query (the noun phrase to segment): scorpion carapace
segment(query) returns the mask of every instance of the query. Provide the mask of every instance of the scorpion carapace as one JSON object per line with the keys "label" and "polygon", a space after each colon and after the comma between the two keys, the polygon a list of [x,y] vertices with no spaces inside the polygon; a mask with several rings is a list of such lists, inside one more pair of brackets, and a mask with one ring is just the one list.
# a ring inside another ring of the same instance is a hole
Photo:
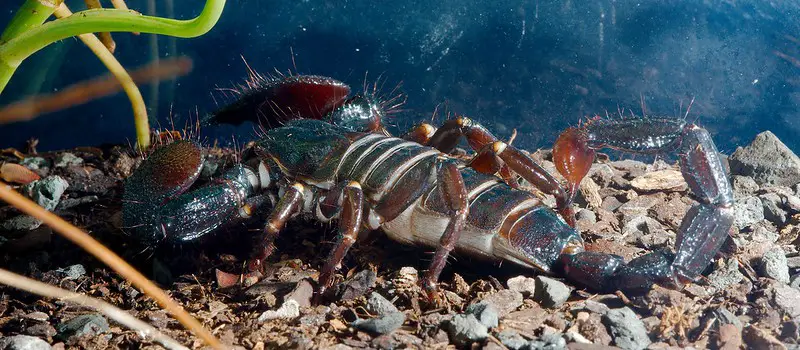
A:
{"label": "scorpion carapace", "polygon": [[[153,173],[168,156],[150,157],[126,183],[124,210],[125,224],[135,236],[145,240],[160,237],[174,241],[194,239],[234,219],[249,216],[254,210],[271,209],[264,228],[259,235],[247,268],[258,271],[273,249],[273,242],[288,220],[297,216],[338,224],[339,236],[320,273],[318,293],[333,283],[333,275],[360,231],[381,229],[393,240],[437,249],[421,284],[434,297],[437,280],[452,249],[493,260],[505,260],[547,272],[562,273],[571,280],[594,290],[646,290],[654,283],[674,287],[695,279],[708,265],[723,242],[732,223],[732,196],[727,174],[709,134],[700,127],[680,121],[655,119],[596,120],[564,132],[554,145],[554,163],[568,181],[567,189],[522,151],[499,140],[481,125],[461,116],[447,121],[440,129],[423,123],[401,138],[385,135],[382,127],[358,121],[381,121],[373,108],[350,108],[350,103],[370,105],[369,98],[349,99],[320,118],[286,120],[282,126],[266,130],[254,144],[253,158],[233,167],[225,175],[198,189],[186,192],[184,186],[168,193],[174,197],[165,203],[138,200],[142,186],[158,179]],[[584,251],[582,239],[574,226],[572,198],[594,159],[594,151],[605,146],[633,152],[679,152],[684,177],[701,202],[687,213],[678,233],[676,253],[652,252],[627,263],[618,255]],[[517,176],[556,198],[555,212],[530,192],[518,189]],[[476,153],[469,160],[450,154],[463,137]],[[170,153],[197,146],[180,141],[156,152]],[[185,173],[190,183],[199,166]],[[647,129],[653,129],[659,137],[647,138]],[[616,129],[632,130],[629,134],[613,133]],[[347,108],[347,119],[335,114]]]}

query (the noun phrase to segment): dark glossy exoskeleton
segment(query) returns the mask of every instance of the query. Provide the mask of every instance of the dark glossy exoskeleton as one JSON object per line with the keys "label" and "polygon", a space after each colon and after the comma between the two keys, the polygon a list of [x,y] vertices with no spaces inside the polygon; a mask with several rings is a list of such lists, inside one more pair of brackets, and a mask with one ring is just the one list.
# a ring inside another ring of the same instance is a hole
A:
{"label": "dark glossy exoskeleton", "polygon": [[[432,296],[449,253],[454,249],[492,260],[503,260],[547,272],[561,273],[573,281],[597,290],[641,290],[655,283],[673,287],[693,280],[706,268],[722,244],[733,222],[732,195],[728,176],[708,132],[698,126],[671,119],[596,120],[564,132],[555,143],[553,154],[557,169],[569,181],[566,189],[525,153],[497,139],[488,130],[463,116],[447,121],[439,128],[423,123],[401,138],[389,136],[381,125],[380,105],[368,96],[323,98],[319,96],[286,98],[284,87],[307,94],[310,89],[297,89],[298,82],[344,85],[330,78],[296,78],[270,81],[260,98],[238,103],[239,114],[220,114],[230,120],[258,120],[265,113],[254,105],[280,106],[280,110],[300,110],[295,103],[300,100],[307,112],[296,113],[282,121],[281,126],[266,130],[254,144],[255,157],[230,169],[225,175],[202,188],[187,191],[203,165],[198,145],[180,141],[155,152],[126,182],[124,222],[140,240],[190,240],[214,230],[222,223],[268,207],[271,211],[248,266],[255,271],[272,252],[274,240],[289,219],[300,216],[325,222],[338,221],[339,236],[319,276],[320,291],[332,284],[332,276],[360,231],[382,229],[390,238],[403,243],[433,247],[437,250],[421,283]],[[625,263],[620,256],[584,251],[580,235],[574,228],[572,201],[579,184],[593,163],[595,150],[606,147],[641,153],[679,152],[684,177],[701,202],[687,213],[679,231],[675,253],[654,252]],[[555,211],[531,193],[518,189],[518,176],[556,198]],[[463,138],[476,153],[470,160],[449,155]],[[321,108],[307,108],[310,100],[323,106],[332,106],[325,115],[317,113]]]}

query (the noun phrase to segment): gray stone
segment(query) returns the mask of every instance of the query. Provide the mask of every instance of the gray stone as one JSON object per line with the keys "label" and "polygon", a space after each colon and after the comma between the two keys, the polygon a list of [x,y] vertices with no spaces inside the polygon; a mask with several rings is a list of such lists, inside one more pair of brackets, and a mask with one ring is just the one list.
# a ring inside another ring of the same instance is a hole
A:
{"label": "gray stone", "polygon": [[646,215],[648,210],[665,199],[664,195],[660,193],[652,195],[641,195],[627,202],[618,208],[618,212],[622,213],[623,217],[623,223],[627,223],[634,218],[642,215]]}
{"label": "gray stone", "polygon": [[523,304],[523,297],[521,293],[514,290],[504,289],[484,297],[481,301],[491,304],[497,311],[499,317],[503,317],[518,308]]}
{"label": "gray stone", "polygon": [[734,223],[741,231],[741,229],[750,225],[764,220],[764,207],[759,197],[749,197],[744,199],[736,201],[734,205]]}
{"label": "gray stone", "polygon": [[732,175],[731,181],[733,188],[734,199],[736,200],[749,197],[755,195],[759,189],[759,185],[750,176]]}
{"label": "gray stone", "polygon": [[772,184],[790,186],[800,183],[800,158],[795,154],[770,131],[766,131],[757,135],[752,143],[745,147],[739,147],[729,158],[730,169],[732,174],[751,176],[758,184]]}
{"label": "gray stone", "polygon": [[56,328],[58,333],[58,338],[65,340],[71,337],[75,337],[92,336],[110,331],[109,322],[100,314],[95,313],[93,314],[87,314],[78,316],[59,324]]}
{"label": "gray stone", "polygon": [[20,161],[20,164],[26,167],[31,170],[40,170],[49,167],[47,160],[43,158],[39,157],[28,157]]}
{"label": "gray stone", "polygon": [[314,289],[310,282],[307,280],[300,280],[291,292],[285,296],[285,300],[291,299],[296,301],[299,307],[307,307],[311,306],[311,299],[313,295]]}
{"label": "gray stone", "polygon": [[563,283],[557,280],[543,276],[537,276],[536,279],[537,283],[536,288],[536,293],[533,299],[537,301],[544,307],[555,308],[561,306],[569,297],[571,293],[571,289]]}
{"label": "gray stone", "polygon": [[625,173],[630,178],[634,178],[645,174],[647,165],[644,163],[639,161],[628,159],[618,161],[614,161],[610,163],[611,166]]}
{"label": "gray stone", "polygon": [[790,287],[800,290],[800,274],[795,274],[791,279],[790,283]]}
{"label": "gray stone", "polygon": [[48,350],[52,347],[45,341],[36,337],[24,335],[17,335],[0,338],[0,350]]}
{"label": "gray stone", "polygon": [[528,349],[533,350],[555,350],[566,349],[566,341],[563,337],[561,333],[550,333],[542,335],[539,339],[530,341],[528,345]]}
{"label": "gray stone", "polygon": [[732,285],[737,284],[746,277],[739,271],[738,261],[732,258],[724,261],[723,266],[719,266],[709,275],[707,280],[710,285],[718,290],[722,290]]}
{"label": "gray stone", "polygon": [[300,315],[299,310],[299,305],[297,301],[293,299],[288,299],[276,310],[268,310],[262,313],[258,318],[258,322],[264,322],[269,320],[282,319],[292,319],[296,318]]}
{"label": "gray stone", "polygon": [[362,296],[371,288],[375,286],[377,277],[375,272],[370,269],[366,269],[357,273],[341,284],[340,291],[340,300],[350,300]]}
{"label": "gray stone", "polygon": [[64,192],[69,186],[68,182],[59,176],[55,175],[52,175],[24,186],[24,190],[32,200],[49,211],[55,210]]}
{"label": "gray stone", "polygon": [[603,321],[607,326],[615,344],[619,347],[626,350],[633,349],[646,349],[651,343],[647,331],[643,323],[631,309],[627,307],[616,309],[612,309],[603,315]]}
{"label": "gray stone", "polygon": [[483,301],[469,305],[465,311],[466,314],[471,314],[475,316],[480,322],[489,328],[493,328],[497,327],[499,323],[499,319],[497,309],[491,304],[486,301]]}
{"label": "gray stone", "polygon": [[443,322],[443,327],[449,335],[451,342],[459,346],[467,345],[473,342],[485,340],[488,336],[488,328],[483,324],[472,314],[457,314],[450,319]]}
{"label": "gray stone", "polygon": [[524,348],[528,343],[525,339],[516,332],[509,329],[507,329],[497,334],[497,337],[503,345],[512,350],[518,350]]}
{"label": "gray stone", "polygon": [[579,221],[585,221],[591,224],[592,224],[596,223],[597,217],[596,219],[596,215],[593,211],[585,209],[580,209],[576,214],[576,220]]}
{"label": "gray stone", "polygon": [[0,224],[0,228],[4,231],[31,231],[36,229],[40,227],[43,222],[31,216],[22,214],[24,215],[19,215],[7,220]]}
{"label": "gray stone", "polygon": [[740,319],[727,309],[723,307],[720,307],[713,310],[712,314],[717,320],[718,326],[727,324],[731,324],[742,331],[743,325]]}
{"label": "gray stone", "polygon": [[781,310],[791,318],[800,318],[800,290],[791,287],[786,285],[780,285],[775,288],[775,295],[774,299],[775,303]]}
{"label": "gray stone", "polygon": [[61,167],[66,167],[83,164],[83,159],[78,157],[73,154],[68,152],[63,153],[59,154],[56,158],[54,162],[54,166],[58,168]]}
{"label": "gray stone", "polygon": [[766,193],[759,196],[762,202],[764,211],[764,218],[774,223],[781,225],[785,224],[787,220],[787,212],[783,208],[783,201],[780,195],[773,193]]}
{"label": "gray stone", "polygon": [[782,248],[776,246],[765,253],[761,260],[760,268],[764,276],[774,279],[782,283],[787,284],[789,283],[789,271],[785,254]]}
{"label": "gray stone", "polygon": [[377,318],[365,319],[358,319],[353,322],[352,326],[358,329],[379,334],[388,334],[401,327],[406,318],[405,314],[401,312],[391,312]]}
{"label": "gray stone", "polygon": [[75,264],[64,268],[60,268],[55,270],[55,272],[63,276],[63,278],[70,279],[76,279],[85,275],[86,275],[86,271],[84,267],[80,264]]}
{"label": "gray stone", "polygon": [[367,300],[366,308],[368,312],[375,315],[382,316],[399,311],[392,303],[377,292],[371,292]]}
{"label": "gray stone", "polygon": [[786,206],[788,210],[792,213],[800,213],[800,197],[793,195],[790,195],[786,196]]}
{"label": "gray stone", "polygon": [[507,280],[507,285],[510,290],[513,290],[521,293],[525,296],[531,296],[535,294],[536,280],[532,278],[520,275],[521,276],[514,277]]}

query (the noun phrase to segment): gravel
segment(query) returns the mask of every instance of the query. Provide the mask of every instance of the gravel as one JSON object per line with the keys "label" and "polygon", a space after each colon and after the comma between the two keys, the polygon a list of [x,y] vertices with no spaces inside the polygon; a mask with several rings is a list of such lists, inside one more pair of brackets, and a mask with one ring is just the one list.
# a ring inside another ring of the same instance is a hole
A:
{"label": "gravel", "polygon": [[519,350],[524,348],[528,345],[528,341],[527,341],[515,331],[511,330],[504,330],[496,335],[497,339],[500,340],[503,345],[510,349],[515,350]]}
{"label": "gravel", "polygon": [[68,320],[56,326],[58,338],[66,340],[73,337],[79,338],[82,337],[90,337],[101,333],[110,332],[110,327],[108,321],[100,314],[93,314],[81,315]]}
{"label": "gravel", "polygon": [[400,312],[391,312],[380,317],[367,319],[357,319],[352,323],[353,327],[366,331],[381,334],[389,334],[402,326],[406,319],[405,313]]}
{"label": "gravel", "polygon": [[24,335],[17,335],[0,338],[0,350],[48,350],[52,348],[46,341],[36,337]]}
{"label": "gravel", "polygon": [[628,307],[612,309],[603,315],[603,321],[609,328],[614,344],[621,348],[626,350],[643,349],[649,346],[651,343],[646,329],[640,318]]}
{"label": "gravel", "polygon": [[458,314],[443,323],[443,327],[447,332],[450,338],[450,341],[460,346],[467,345],[473,342],[482,341],[488,337],[488,327],[482,323],[472,314]]}
{"label": "gravel", "polygon": [[499,322],[499,317],[497,309],[490,303],[486,301],[482,301],[477,303],[469,305],[464,313],[473,315],[477,319],[484,325],[489,328],[494,328],[498,326]]}
{"label": "gravel", "polygon": [[28,197],[49,211],[55,210],[62,196],[69,186],[69,183],[61,177],[57,175],[51,175],[40,180],[32,182],[24,187],[23,191],[28,194]]}
{"label": "gravel", "polygon": [[534,299],[539,302],[542,306],[552,308],[560,307],[569,297],[571,293],[571,289],[562,282],[545,276],[536,276],[536,293]]}
{"label": "gravel", "polygon": [[790,282],[789,270],[784,250],[779,247],[774,247],[763,255],[760,266],[764,276],[774,279],[782,283],[787,284]]}
{"label": "gravel", "polygon": [[732,174],[751,176],[758,184],[772,184],[790,186],[800,183],[800,158],[796,155],[770,131],[766,131],[757,135],[751,144],[745,147],[740,147],[728,158]]}
{"label": "gravel", "polygon": [[521,293],[525,297],[529,297],[535,295],[536,285],[536,279],[520,275],[512,278],[508,279],[506,283],[509,289]]}

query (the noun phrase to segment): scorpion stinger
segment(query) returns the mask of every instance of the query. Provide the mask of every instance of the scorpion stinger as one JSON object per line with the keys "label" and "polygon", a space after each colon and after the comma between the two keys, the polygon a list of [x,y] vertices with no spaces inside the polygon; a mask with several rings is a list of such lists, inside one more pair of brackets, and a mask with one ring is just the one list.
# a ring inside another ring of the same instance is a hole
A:
{"label": "scorpion stinger", "polygon": [[[579,155],[601,148],[610,148],[629,152],[651,154],[674,152],[679,154],[682,173],[691,190],[697,195],[700,203],[691,208],[683,219],[677,235],[676,253],[654,252],[635,259],[625,265],[620,257],[599,253],[574,251],[564,256],[565,271],[576,280],[582,280],[586,283],[602,286],[606,289],[616,288],[639,289],[649,288],[654,282],[664,285],[679,285],[695,280],[709,264],[724,242],[733,223],[733,197],[727,171],[709,134],[705,129],[678,119],[652,118],[594,120],[586,123],[582,129],[569,129],[561,135],[554,150],[554,159],[562,164],[559,170],[564,169],[567,177],[577,178],[575,169],[579,169],[581,179],[590,164],[575,164],[587,161]],[[580,156],[571,158],[572,153]]]}

